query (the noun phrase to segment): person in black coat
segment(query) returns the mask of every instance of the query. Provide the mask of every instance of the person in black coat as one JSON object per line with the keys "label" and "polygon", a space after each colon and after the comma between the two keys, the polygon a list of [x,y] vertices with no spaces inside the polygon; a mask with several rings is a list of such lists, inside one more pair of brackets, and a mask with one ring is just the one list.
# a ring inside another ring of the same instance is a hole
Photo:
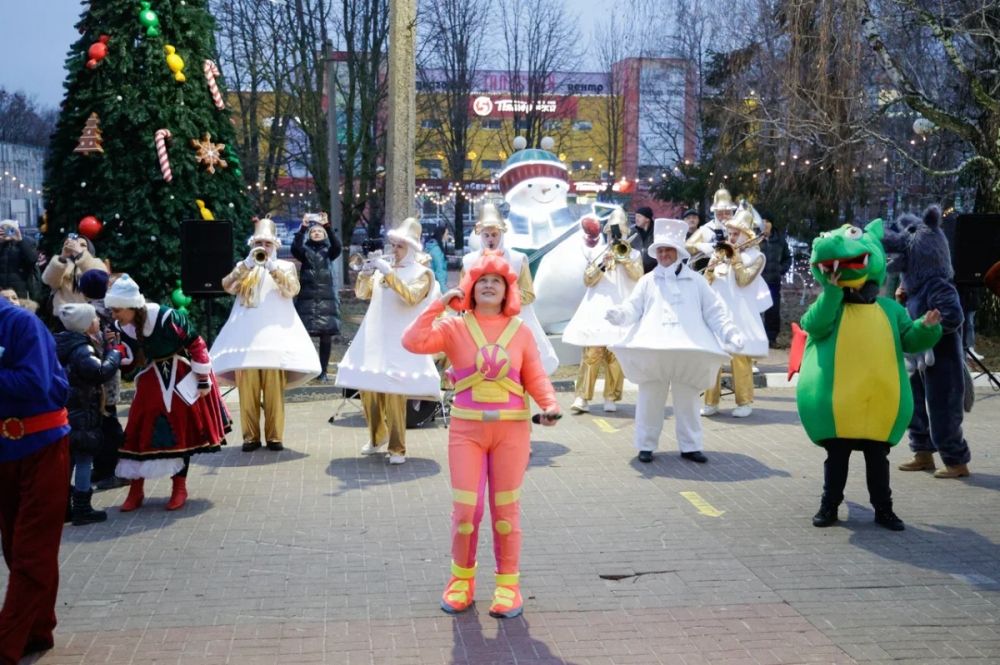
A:
{"label": "person in black coat", "polygon": [[21,300],[30,298],[35,299],[39,298],[39,293],[32,293],[32,284],[37,256],[37,251],[33,242],[29,239],[23,238],[18,223],[12,220],[2,220],[0,224],[0,286],[13,289]]}
{"label": "person in black coat", "polygon": [[327,381],[327,368],[331,353],[332,337],[340,333],[339,305],[336,291],[333,261],[339,257],[342,251],[342,244],[336,236],[329,233],[329,222],[325,214],[304,216],[301,227],[295,234],[291,249],[293,255],[300,263],[300,290],[295,300],[295,307],[309,335],[319,337],[319,356],[321,367],[320,381]]}
{"label": "person in black coat", "polygon": [[760,249],[766,260],[762,276],[768,287],[772,298],[772,305],[764,314],[764,325],[770,348],[777,348],[777,339],[782,326],[781,315],[781,287],[784,276],[791,267],[793,258],[787,242],[787,236],[782,230],[773,226],[773,220],[770,214],[758,210],[764,223],[764,239],[760,245]]}
{"label": "person in black coat", "polygon": [[118,350],[109,348],[103,352],[92,337],[100,333],[99,321],[94,306],[87,304],[74,303],[62,305],[57,314],[66,330],[56,334],[56,353],[67,374],[70,390],[67,406],[71,431],[69,436],[71,458],[74,475],[71,518],[74,526],[106,521],[106,512],[94,510],[91,504],[91,477],[94,457],[101,449],[104,435],[103,410],[104,396],[103,385],[119,371],[122,356]]}

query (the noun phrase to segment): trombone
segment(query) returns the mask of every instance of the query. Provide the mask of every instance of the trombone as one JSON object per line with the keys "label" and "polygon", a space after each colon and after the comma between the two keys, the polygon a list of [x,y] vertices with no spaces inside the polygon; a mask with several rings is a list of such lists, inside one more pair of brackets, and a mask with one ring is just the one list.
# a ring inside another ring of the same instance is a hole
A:
{"label": "trombone", "polygon": [[632,250],[632,242],[639,236],[637,231],[625,239],[619,238],[608,244],[604,252],[594,259],[588,265],[588,270],[600,265],[610,256],[617,261],[623,261],[628,258]]}
{"label": "trombone", "polygon": [[[728,260],[745,249],[750,248],[762,242],[765,238],[762,233],[737,245],[733,246],[727,242],[717,243],[713,258],[721,253],[725,255]],[[700,275],[706,273],[710,265],[713,269],[719,264],[712,265],[710,258],[709,264],[697,271]],[[689,264],[698,259],[704,258],[704,254],[700,252],[689,260]]]}

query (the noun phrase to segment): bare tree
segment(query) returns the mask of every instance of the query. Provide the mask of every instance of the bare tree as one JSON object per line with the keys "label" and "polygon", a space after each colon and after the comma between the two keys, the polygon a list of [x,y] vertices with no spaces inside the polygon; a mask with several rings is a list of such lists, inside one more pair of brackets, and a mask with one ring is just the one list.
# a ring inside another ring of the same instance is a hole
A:
{"label": "bare tree", "polygon": [[49,142],[49,137],[54,129],[57,112],[53,109],[45,109],[40,107],[30,98],[21,92],[12,93],[0,87],[0,142],[16,143],[41,147],[46,147]]}
{"label": "bare tree", "polygon": [[555,85],[558,72],[569,69],[576,55],[575,46],[578,40],[577,20],[566,10],[563,0],[505,0],[499,4],[504,46],[503,58],[508,78],[513,105],[512,114],[516,134],[523,134],[529,146],[536,146],[543,136],[545,116],[540,107],[544,97]]}
{"label": "bare tree", "polygon": [[[490,11],[489,0],[430,0],[425,2],[421,18],[425,34],[418,73],[429,93],[422,96],[426,115],[435,121],[431,131],[435,136],[434,144],[444,154],[449,181],[464,183],[467,158],[476,127],[471,121],[469,110],[469,100],[474,88],[482,52],[481,27],[489,23]],[[455,198],[454,219],[456,249],[460,252],[463,248],[463,222],[465,202],[461,195]],[[435,80],[430,80],[430,72],[436,72]]]}
{"label": "bare tree", "polygon": [[[622,19],[613,12],[608,22],[594,29],[590,42],[596,50],[600,70],[607,73],[607,88],[601,101],[602,131],[598,138],[594,139],[593,146],[611,173],[621,172],[624,119],[624,96],[625,72],[617,64],[636,51],[630,46],[630,37],[632,21]],[[614,184],[609,180],[606,184],[609,194]]]}
{"label": "bare tree", "polygon": [[233,93],[230,98],[237,118],[238,151],[245,180],[256,211],[272,210],[276,204],[274,193],[278,177],[288,162],[286,137],[292,118],[291,112],[292,100],[288,90],[290,70],[286,41],[289,34],[287,14],[279,5],[251,0],[219,0],[212,9],[217,19],[219,48],[222,71]]}

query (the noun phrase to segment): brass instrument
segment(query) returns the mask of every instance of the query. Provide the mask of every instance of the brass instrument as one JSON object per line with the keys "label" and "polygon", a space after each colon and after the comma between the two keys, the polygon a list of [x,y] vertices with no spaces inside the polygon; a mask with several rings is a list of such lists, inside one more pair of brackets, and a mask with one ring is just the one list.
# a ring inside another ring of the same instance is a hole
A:
{"label": "brass instrument", "polygon": [[639,236],[637,231],[624,240],[620,238],[608,244],[604,252],[593,260],[588,266],[588,268],[597,266],[603,263],[609,255],[617,261],[623,261],[628,258],[633,248],[631,243]]}
{"label": "brass instrument", "polygon": [[[721,254],[725,254],[726,259],[730,259],[740,252],[761,243],[766,237],[762,234],[745,241],[736,246],[732,246],[729,242],[717,243],[713,259]],[[699,270],[699,274],[704,274],[708,270],[710,265],[714,269],[716,264],[712,266],[711,259],[709,264]],[[696,258],[693,256],[691,262]]]}
{"label": "brass instrument", "polygon": [[255,247],[251,253],[254,263],[258,266],[263,266],[267,261],[267,250],[262,247]]}
{"label": "brass instrument", "polygon": [[351,271],[356,272],[370,272],[374,270],[373,264],[375,260],[382,259],[392,265],[395,258],[391,255],[384,255],[381,250],[370,251],[364,256],[360,253],[355,253],[350,255],[348,261],[348,266]]}

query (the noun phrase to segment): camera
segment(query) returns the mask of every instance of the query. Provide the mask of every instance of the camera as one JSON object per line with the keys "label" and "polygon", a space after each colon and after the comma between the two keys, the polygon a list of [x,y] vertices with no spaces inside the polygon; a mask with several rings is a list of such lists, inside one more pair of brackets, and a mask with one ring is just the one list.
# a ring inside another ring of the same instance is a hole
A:
{"label": "camera", "polygon": [[715,240],[715,244],[725,243],[727,240],[727,235],[724,228],[717,228],[714,230]]}
{"label": "camera", "polygon": [[16,237],[17,231],[14,226],[7,225],[3,227],[3,235],[8,238],[12,238]]}
{"label": "camera", "polygon": [[612,242],[616,241],[620,241],[622,238],[622,232],[620,226],[617,224],[612,224],[610,228],[610,234]]}

